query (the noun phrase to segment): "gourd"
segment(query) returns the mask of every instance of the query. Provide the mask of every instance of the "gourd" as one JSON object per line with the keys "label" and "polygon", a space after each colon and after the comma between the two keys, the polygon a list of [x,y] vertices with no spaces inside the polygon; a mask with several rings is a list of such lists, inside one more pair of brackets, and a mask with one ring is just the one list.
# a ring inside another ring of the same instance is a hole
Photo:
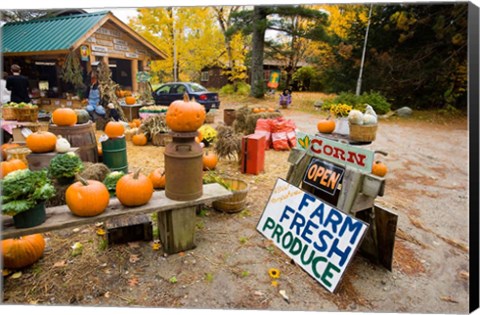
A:
{"label": "gourd", "polygon": [[65,194],[66,203],[70,211],[74,214],[81,217],[90,217],[98,215],[104,212],[109,203],[110,195],[106,186],[101,182],[94,180],[86,180],[78,176],[78,181],[69,186],[66,191]]}
{"label": "gourd", "polygon": [[86,110],[82,109],[76,109],[75,111],[77,115],[77,124],[83,124],[88,122],[89,120],[90,122],[90,116],[88,112]]}
{"label": "gourd", "polygon": [[3,240],[2,245],[3,267],[11,269],[18,269],[26,267],[38,261],[43,255],[45,247],[45,240],[41,234],[34,234],[16,238]]}
{"label": "gourd", "polygon": [[115,192],[118,199],[122,205],[131,207],[144,205],[151,199],[154,190],[153,185],[150,179],[146,176],[140,173],[140,169],[139,169],[133,173],[128,174],[123,176],[117,183]]}
{"label": "gourd", "polygon": [[131,121],[135,124],[136,127],[140,127],[141,123],[142,123],[141,119],[136,118]]}
{"label": "gourd", "polygon": [[6,150],[13,148],[20,147],[20,145],[15,143],[13,143],[11,142],[13,140],[10,140],[10,142],[7,143],[5,143],[1,145],[2,155],[3,160],[5,160],[7,159],[7,155]]}
{"label": "gourd", "polygon": [[361,111],[352,109],[349,113],[348,116],[348,120],[350,124],[361,125],[363,124],[363,117],[364,115]]}
{"label": "gourd", "polygon": [[104,130],[105,134],[110,138],[116,138],[120,137],[124,135],[125,129],[124,125],[120,122],[111,121],[107,123]]}
{"label": "gourd", "polygon": [[317,125],[317,130],[321,133],[329,134],[333,132],[335,129],[335,121],[327,118],[328,119],[323,119],[318,122]]}
{"label": "gourd", "polygon": [[363,117],[363,124],[366,125],[373,125],[377,124],[377,117],[373,115],[369,114],[364,114]]}
{"label": "gourd", "polygon": [[148,140],[144,133],[139,133],[132,136],[132,143],[137,146],[142,146],[146,145]]}
{"label": "gourd", "polygon": [[26,144],[29,149],[34,153],[43,153],[50,152],[54,151],[57,139],[56,135],[50,132],[46,131],[37,131],[27,136],[26,140]]}
{"label": "gourd", "polygon": [[164,189],[165,187],[166,179],[165,174],[165,170],[162,168],[158,168],[154,170],[149,174],[149,177],[152,182],[154,189]]}
{"label": "gourd", "polygon": [[125,99],[125,103],[128,105],[133,105],[137,102],[136,101],[135,97],[131,96],[126,96]]}
{"label": "gourd", "polygon": [[377,176],[383,177],[387,174],[388,170],[387,166],[382,162],[380,161],[375,161],[375,162],[372,166],[372,174],[376,175]]}
{"label": "gourd", "polygon": [[59,135],[57,138],[55,149],[55,151],[61,153],[65,153],[69,151],[71,147],[71,146],[68,140]]}
{"label": "gourd", "polygon": [[12,172],[18,170],[23,169],[27,169],[28,167],[26,163],[19,159],[11,159],[7,161],[2,161],[0,164],[1,165],[1,169],[0,178],[2,178]]}
{"label": "gourd", "polygon": [[213,152],[207,150],[204,154],[202,159],[203,163],[203,169],[206,170],[214,170],[218,162],[218,155]]}
{"label": "gourd", "polygon": [[177,132],[192,132],[197,130],[204,122],[206,117],[206,113],[205,109],[201,104],[197,103],[194,99],[190,100],[188,94],[185,92],[183,100],[178,100],[171,103],[166,113],[166,124],[172,131]]}
{"label": "gourd", "polygon": [[58,108],[53,111],[52,116],[52,122],[58,126],[72,126],[76,124],[77,122],[77,115],[73,109],[69,108]]}

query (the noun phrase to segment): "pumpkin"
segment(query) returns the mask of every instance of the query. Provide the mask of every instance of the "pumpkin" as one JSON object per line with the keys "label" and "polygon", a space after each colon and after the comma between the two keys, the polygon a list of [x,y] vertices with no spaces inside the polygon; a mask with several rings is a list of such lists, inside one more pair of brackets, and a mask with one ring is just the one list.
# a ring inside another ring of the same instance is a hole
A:
{"label": "pumpkin", "polygon": [[129,122],[128,124],[129,128],[137,128],[136,124],[134,123],[136,122],[131,121],[133,122]]}
{"label": "pumpkin", "polygon": [[128,105],[133,105],[137,102],[136,101],[135,97],[131,96],[126,96],[125,99],[125,103]]}
{"label": "pumpkin", "polygon": [[69,151],[71,147],[71,146],[68,140],[59,135],[58,134],[55,149],[55,151],[61,153],[65,153]]}
{"label": "pumpkin", "polygon": [[375,162],[372,166],[372,174],[376,175],[377,176],[383,177],[387,174],[388,170],[387,166],[382,162],[380,161],[375,161]]}
{"label": "pumpkin", "polygon": [[218,162],[218,155],[213,152],[207,150],[204,154],[202,159],[203,161],[203,169],[206,170],[214,170]]}
{"label": "pumpkin", "polygon": [[326,119],[321,119],[317,124],[317,130],[321,133],[329,134],[333,132],[335,129],[335,122],[334,120]]}
{"label": "pumpkin", "polygon": [[75,112],[77,116],[77,124],[83,124],[88,122],[89,121],[91,120],[90,115],[86,110],[82,109],[76,109]]}
{"label": "pumpkin", "polygon": [[32,234],[34,235],[29,235],[11,239],[6,239],[2,241],[3,268],[18,269],[26,267],[36,262],[42,257],[45,247],[45,240],[41,234]]}
{"label": "pumpkin", "polygon": [[138,146],[142,146],[146,145],[148,140],[145,134],[143,133],[139,133],[132,136],[132,142],[133,144]]}
{"label": "pumpkin", "polygon": [[253,111],[253,113],[259,113],[260,111],[260,109],[259,108],[255,108],[251,111]]}
{"label": "pumpkin", "polygon": [[268,112],[274,112],[275,110],[275,109],[270,107],[269,109],[268,107]]}
{"label": "pumpkin", "polygon": [[117,97],[121,98],[125,97],[125,91],[121,90],[122,89],[117,89],[116,92],[115,91]]}
{"label": "pumpkin", "polygon": [[14,171],[22,169],[26,169],[28,168],[27,164],[23,161],[19,159],[11,159],[7,161],[2,161],[0,164],[1,165],[1,169],[0,178],[2,178],[8,174]]}
{"label": "pumpkin", "polygon": [[97,146],[97,151],[99,156],[103,156],[103,151],[101,146]]}
{"label": "pumpkin", "polygon": [[1,147],[2,152],[2,156],[3,160],[5,160],[7,159],[7,155],[6,150],[12,148],[20,147],[20,145],[15,143],[12,143],[12,139],[11,138],[10,142],[2,144]]}
{"label": "pumpkin", "polygon": [[53,111],[52,116],[52,122],[58,126],[72,126],[76,124],[77,122],[77,115],[73,109],[69,108],[58,108]]}
{"label": "pumpkin", "polygon": [[90,217],[98,215],[104,212],[108,205],[109,204],[110,196],[108,189],[102,182],[94,180],[85,180],[79,176],[78,181],[69,186],[66,191],[65,194],[66,203],[70,211],[74,214],[81,217]]}
{"label": "pumpkin", "polygon": [[152,196],[154,191],[152,181],[146,176],[140,173],[140,169],[139,169],[133,173],[130,173],[121,177],[117,183],[115,192],[118,199],[122,205],[127,206],[140,206],[146,204],[150,200]]}
{"label": "pumpkin", "polygon": [[205,120],[206,116],[206,112],[204,106],[198,103],[193,99],[190,101],[187,93],[184,93],[184,99],[175,101],[170,104],[166,113],[166,124],[172,131],[177,132],[193,132],[202,126]]}
{"label": "pumpkin", "polygon": [[26,140],[26,144],[29,149],[34,153],[43,153],[50,152],[54,151],[57,139],[56,135],[50,132],[46,131],[37,131],[27,136]]}
{"label": "pumpkin", "polygon": [[135,125],[136,127],[140,127],[140,126],[142,123],[141,119],[135,118],[137,119],[133,119],[132,121]]}
{"label": "pumpkin", "polygon": [[127,97],[132,96],[132,92],[127,90],[123,90],[123,97]]}
{"label": "pumpkin", "polygon": [[152,182],[154,189],[164,189],[165,187],[166,180],[165,175],[165,170],[162,168],[158,168],[154,170],[149,174],[149,177]]}
{"label": "pumpkin", "polygon": [[124,135],[125,129],[124,125],[121,122],[111,121],[107,123],[104,130],[105,134],[110,138],[115,138],[120,137]]}

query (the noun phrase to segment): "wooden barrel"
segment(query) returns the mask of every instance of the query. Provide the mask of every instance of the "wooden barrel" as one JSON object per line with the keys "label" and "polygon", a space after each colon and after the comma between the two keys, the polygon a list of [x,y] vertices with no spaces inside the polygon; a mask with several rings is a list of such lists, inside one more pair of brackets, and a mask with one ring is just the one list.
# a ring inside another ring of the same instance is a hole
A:
{"label": "wooden barrel", "polygon": [[49,131],[56,135],[60,135],[64,138],[67,139],[72,147],[78,147],[79,149],[78,155],[79,155],[82,161],[87,162],[98,163],[98,155],[97,142],[94,129],[91,121],[88,122],[83,124],[79,124],[72,126],[58,126],[54,124],[49,124]]}

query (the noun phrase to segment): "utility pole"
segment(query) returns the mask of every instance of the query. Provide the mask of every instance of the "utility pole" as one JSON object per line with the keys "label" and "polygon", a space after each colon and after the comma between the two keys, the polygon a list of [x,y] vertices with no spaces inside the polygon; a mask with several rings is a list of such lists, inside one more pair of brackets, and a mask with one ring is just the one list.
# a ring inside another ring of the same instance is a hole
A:
{"label": "utility pole", "polygon": [[366,49],[368,38],[369,29],[371,16],[373,5],[373,3],[371,3],[369,13],[367,25],[366,32],[363,49],[362,54],[361,62],[358,80],[357,79],[356,94],[358,96],[360,95],[362,80],[362,76],[363,72]]}
{"label": "utility pole", "polygon": [[174,82],[177,82],[178,77],[177,60],[177,54],[176,35],[176,31],[175,20],[176,16],[175,12],[175,7],[173,7],[172,10],[172,18],[173,38],[173,70]]}

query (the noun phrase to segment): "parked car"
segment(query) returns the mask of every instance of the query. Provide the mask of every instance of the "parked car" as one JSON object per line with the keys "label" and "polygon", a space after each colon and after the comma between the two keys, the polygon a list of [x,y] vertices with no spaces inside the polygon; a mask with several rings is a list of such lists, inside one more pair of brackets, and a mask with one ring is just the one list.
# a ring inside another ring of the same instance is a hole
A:
{"label": "parked car", "polygon": [[199,84],[191,82],[173,82],[163,84],[156,89],[152,94],[156,105],[170,105],[174,101],[183,99],[184,92],[187,92],[190,98],[191,99],[195,99],[198,103],[202,104],[207,112],[211,109],[218,109],[220,106],[220,101],[218,95],[218,93],[209,91],[204,87]]}

